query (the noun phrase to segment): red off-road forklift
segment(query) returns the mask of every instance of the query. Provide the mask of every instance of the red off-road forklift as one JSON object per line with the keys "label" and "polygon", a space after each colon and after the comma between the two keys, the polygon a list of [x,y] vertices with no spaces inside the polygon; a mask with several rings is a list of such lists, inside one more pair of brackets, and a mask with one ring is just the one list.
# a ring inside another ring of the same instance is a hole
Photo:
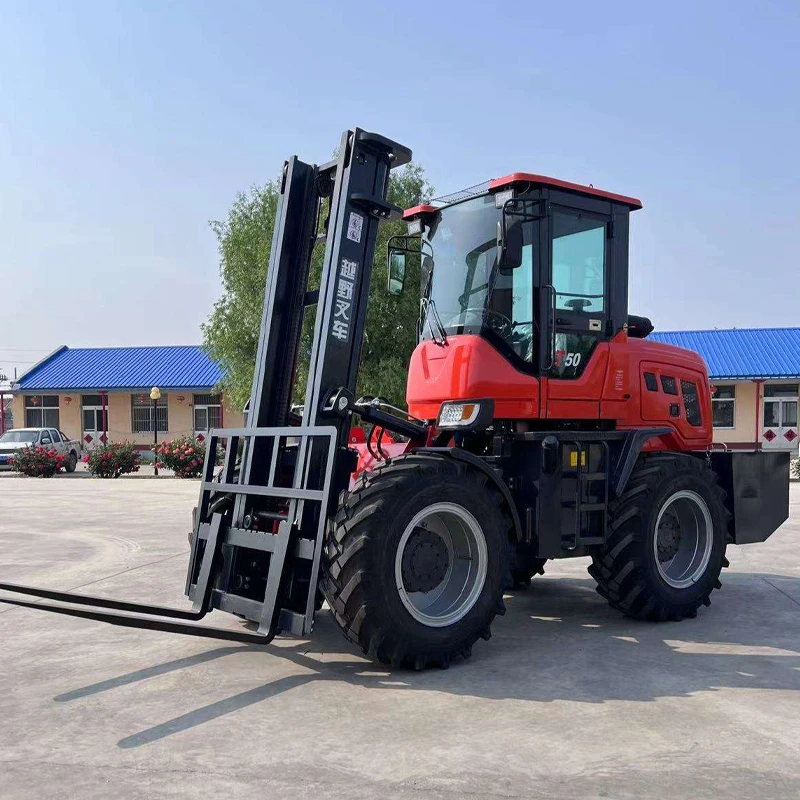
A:
{"label": "red off-road forklift", "polygon": [[[343,633],[369,656],[394,666],[446,666],[486,638],[508,587],[528,582],[549,559],[588,556],[599,593],[624,614],[653,621],[693,618],[719,587],[727,545],[765,541],[788,517],[788,455],[713,449],[709,380],[703,360],[693,352],[649,341],[650,320],[628,314],[628,216],[642,204],[631,198],[530,173],[514,173],[433,204],[401,211],[386,201],[390,170],[410,161],[410,150],[382,136],[356,129],[344,133],[336,161],[314,166],[294,157],[284,164],[247,428],[212,431],[195,519],[185,591],[194,607],[182,610],[2,583],[6,603],[128,626],[265,644],[279,633],[308,636],[323,595]],[[403,291],[407,267],[421,276],[420,340],[408,367],[407,412],[355,394],[377,230],[380,222],[403,215],[409,230],[389,242],[389,292]],[[313,314],[314,334],[302,414],[292,409],[303,318]],[[256,631],[194,624],[215,608],[255,622]],[[324,238],[325,254],[319,290],[309,288],[312,247]],[[353,415],[370,429],[365,442],[352,444]],[[225,443],[224,464],[215,474],[215,453]]]}

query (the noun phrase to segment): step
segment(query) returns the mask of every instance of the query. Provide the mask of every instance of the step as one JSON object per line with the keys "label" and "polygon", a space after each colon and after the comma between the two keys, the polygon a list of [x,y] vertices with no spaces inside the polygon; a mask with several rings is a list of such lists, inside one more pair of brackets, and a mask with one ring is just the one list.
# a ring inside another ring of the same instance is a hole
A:
{"label": "step", "polygon": [[[604,503],[581,503],[580,508],[581,512],[592,511],[605,511],[608,506]],[[567,500],[562,502],[562,509],[575,509],[577,505],[575,501]]]}
{"label": "step", "polygon": [[579,472],[576,470],[569,470],[571,471],[562,472],[562,478],[576,478],[580,476],[585,481],[608,480],[608,473],[602,472]]}

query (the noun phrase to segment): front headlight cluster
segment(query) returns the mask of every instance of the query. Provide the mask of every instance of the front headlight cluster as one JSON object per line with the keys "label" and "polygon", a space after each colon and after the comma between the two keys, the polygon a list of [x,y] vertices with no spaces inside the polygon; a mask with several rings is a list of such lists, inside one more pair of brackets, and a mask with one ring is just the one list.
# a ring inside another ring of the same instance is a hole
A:
{"label": "front headlight cluster", "polygon": [[476,401],[446,402],[442,404],[438,418],[437,427],[441,429],[463,429],[485,427],[492,423],[494,407],[492,400],[474,400]]}

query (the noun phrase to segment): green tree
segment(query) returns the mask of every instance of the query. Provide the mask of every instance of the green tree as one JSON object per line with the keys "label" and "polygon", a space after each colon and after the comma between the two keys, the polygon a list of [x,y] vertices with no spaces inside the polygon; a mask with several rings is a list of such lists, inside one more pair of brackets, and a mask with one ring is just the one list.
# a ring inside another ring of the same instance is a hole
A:
{"label": "green tree", "polygon": [[[237,196],[225,220],[210,222],[218,241],[223,292],[202,328],[205,349],[225,370],[222,387],[236,406],[241,407],[249,397],[259,336],[265,284],[278,198],[278,182],[274,181]],[[380,225],[375,253],[358,390],[361,394],[380,395],[399,405],[404,405],[406,374],[410,356],[416,342],[419,307],[419,265],[410,259],[405,293],[398,298],[387,294],[386,250],[389,237],[405,233],[404,223],[397,221]],[[432,190],[420,165],[410,164],[391,173],[388,200],[403,208],[414,206],[430,197]],[[324,246],[316,247],[312,259],[311,286],[318,286]],[[308,364],[300,360],[296,397],[302,399]],[[310,347],[312,327],[310,317],[304,326],[302,356],[306,358]]]}

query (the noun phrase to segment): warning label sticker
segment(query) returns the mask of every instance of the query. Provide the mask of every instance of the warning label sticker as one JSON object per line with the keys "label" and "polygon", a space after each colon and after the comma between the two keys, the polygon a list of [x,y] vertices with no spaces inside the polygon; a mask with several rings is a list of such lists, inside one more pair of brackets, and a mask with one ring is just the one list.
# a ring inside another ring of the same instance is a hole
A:
{"label": "warning label sticker", "polygon": [[350,214],[347,232],[347,238],[352,241],[360,244],[364,219],[364,217],[352,211]]}

